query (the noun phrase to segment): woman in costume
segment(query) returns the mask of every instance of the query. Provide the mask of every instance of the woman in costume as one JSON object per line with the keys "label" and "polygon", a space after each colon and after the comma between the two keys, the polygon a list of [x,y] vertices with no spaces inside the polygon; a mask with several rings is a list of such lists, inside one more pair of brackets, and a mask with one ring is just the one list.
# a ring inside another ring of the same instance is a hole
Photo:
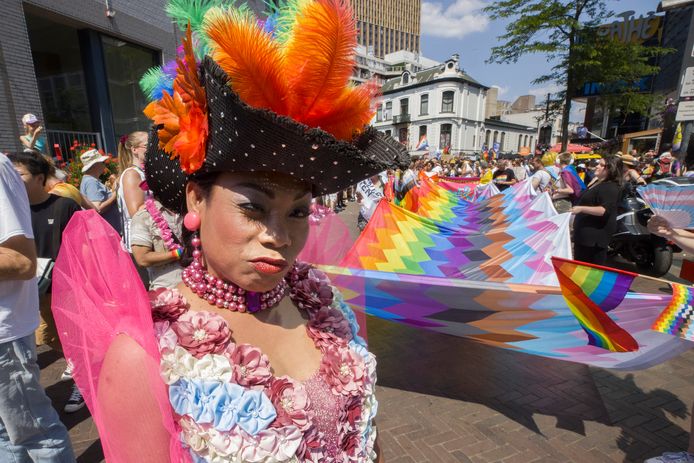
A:
{"label": "woman in costume", "polygon": [[[154,327],[141,313],[123,306],[139,306],[145,290],[135,285],[132,266],[128,280],[118,278],[124,253],[104,245],[98,255],[114,255],[110,278],[119,282],[102,293],[69,286],[73,274],[76,281],[91,257],[82,242],[68,242],[58,265],[58,286],[65,288],[57,311],[72,313],[59,319],[62,338],[74,345],[75,375],[99,427],[107,460],[114,462],[381,462],[375,443],[375,361],[359,334],[354,315],[323,273],[295,259],[307,240],[311,197],[333,193],[388,168],[404,168],[410,161],[402,145],[367,126],[372,117],[373,86],[350,87],[356,31],[351,9],[341,0],[291,1],[289,11],[280,11],[276,30],[260,22],[244,8],[219,7],[178,19],[199,33],[193,40],[189,27],[173,80],[173,89],[165,90],[144,111],[155,122],[146,158],[147,185],[164,207],[184,213],[185,245],[191,260],[177,289],[150,293]],[[80,327],[84,322],[71,306],[82,303],[81,290],[100,307],[103,316],[112,333],[105,337]],[[95,247],[99,243],[98,223],[84,221],[73,225],[87,228]],[[108,352],[104,355],[80,345],[85,337]],[[193,42],[203,43],[208,55],[196,60]],[[152,76],[166,83],[165,71],[153,71]],[[200,25],[193,20],[205,16]]]}

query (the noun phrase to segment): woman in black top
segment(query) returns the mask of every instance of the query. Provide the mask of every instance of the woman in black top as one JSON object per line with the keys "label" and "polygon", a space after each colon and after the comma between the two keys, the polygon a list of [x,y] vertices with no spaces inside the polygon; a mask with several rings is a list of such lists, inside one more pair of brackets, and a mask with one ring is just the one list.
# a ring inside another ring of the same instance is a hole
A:
{"label": "woman in black top", "polygon": [[570,211],[575,214],[574,229],[574,259],[581,261],[601,265],[605,264],[607,257],[607,250],[610,240],[616,229],[617,204],[620,197],[621,188],[622,170],[616,158],[599,160],[595,173],[596,179],[586,191],[582,194],[577,203]]}

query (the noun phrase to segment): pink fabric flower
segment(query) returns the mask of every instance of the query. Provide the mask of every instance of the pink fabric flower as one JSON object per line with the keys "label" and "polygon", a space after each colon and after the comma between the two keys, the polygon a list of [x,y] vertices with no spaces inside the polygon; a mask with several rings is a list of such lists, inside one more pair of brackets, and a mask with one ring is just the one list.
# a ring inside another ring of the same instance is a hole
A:
{"label": "pink fabric flower", "polygon": [[346,346],[340,345],[331,345],[325,348],[321,369],[325,379],[331,387],[332,391],[337,394],[341,394],[347,396],[358,396],[364,392],[364,384],[367,373],[364,361],[361,357]]}
{"label": "pink fabric flower", "polygon": [[148,292],[154,322],[162,320],[175,321],[188,310],[188,304],[186,300],[176,289],[164,288],[159,288]]}
{"label": "pink fabric flower", "polygon": [[286,376],[278,378],[273,378],[269,386],[269,395],[277,414],[275,421],[270,425],[273,427],[279,427],[291,425],[297,426],[302,431],[306,431],[311,425],[311,421],[309,412],[310,406],[308,395],[303,385],[294,381]]}
{"label": "pink fabric flower", "polygon": [[357,455],[359,451],[361,441],[361,437],[358,431],[354,430],[346,433],[342,435],[340,446],[341,450],[350,458],[348,459],[344,459],[341,461],[347,461],[351,462]]}
{"label": "pink fabric flower", "polygon": [[172,327],[179,339],[179,344],[187,350],[194,356],[198,358],[210,353],[218,354],[223,352],[229,344],[231,339],[231,332],[225,320],[220,316],[210,312],[204,311],[189,311],[179,317]]}
{"label": "pink fabric flower", "polygon": [[240,385],[249,387],[266,385],[272,377],[268,357],[257,348],[248,344],[235,345],[230,345],[225,354],[230,360],[232,367],[232,381]]}
{"label": "pink fabric flower", "polygon": [[329,280],[324,273],[308,266],[308,270],[306,270],[307,264],[297,264],[300,269],[296,273],[306,276],[299,279],[291,285],[290,296],[300,308],[312,311],[317,310],[324,306],[329,306],[333,300],[333,295]]}
{"label": "pink fabric flower", "polygon": [[340,431],[342,433],[351,431],[357,429],[356,425],[362,414],[362,396],[351,397],[340,411],[339,421]]}
{"label": "pink fabric flower", "polygon": [[320,434],[315,427],[311,427],[309,431],[305,432],[301,443],[296,453],[296,454],[300,461],[314,463],[320,463],[325,461],[325,452],[324,445],[320,437]]}
{"label": "pink fabric flower", "polygon": [[324,306],[313,313],[307,327],[309,335],[321,349],[325,348],[329,344],[342,341],[347,344],[352,338],[352,332],[348,321],[340,310],[330,306]]}

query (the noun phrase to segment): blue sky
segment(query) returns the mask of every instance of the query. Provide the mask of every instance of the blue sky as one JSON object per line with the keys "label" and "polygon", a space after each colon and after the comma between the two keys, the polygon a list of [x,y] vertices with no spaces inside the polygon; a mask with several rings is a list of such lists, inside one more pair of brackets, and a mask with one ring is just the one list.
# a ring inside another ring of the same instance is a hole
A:
{"label": "blue sky", "polygon": [[[492,0],[422,0],[422,26],[421,47],[423,55],[441,62],[455,53],[460,53],[460,67],[477,80],[486,85],[499,87],[500,99],[513,101],[516,97],[526,94],[536,94],[540,103],[548,92],[556,91],[557,87],[551,83],[533,87],[530,82],[536,77],[545,73],[551,68],[544,55],[529,55],[521,59],[518,63],[506,65],[486,64],[491,48],[498,43],[496,37],[503,34],[505,30],[505,23],[498,21],[490,21],[480,9]],[[657,9],[658,0],[607,0],[608,7],[617,14],[631,9],[638,15]],[[573,111],[572,120],[582,119],[578,111]]]}

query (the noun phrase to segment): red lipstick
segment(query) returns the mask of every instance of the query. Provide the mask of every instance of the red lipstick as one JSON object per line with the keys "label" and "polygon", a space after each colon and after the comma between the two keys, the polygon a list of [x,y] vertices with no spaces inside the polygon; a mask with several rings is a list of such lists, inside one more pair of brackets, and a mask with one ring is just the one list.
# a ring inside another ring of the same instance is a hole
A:
{"label": "red lipstick", "polygon": [[251,264],[258,272],[266,274],[275,274],[280,272],[284,270],[288,265],[286,261],[282,259],[276,259],[268,258],[262,257],[264,258],[258,258],[251,261]]}

